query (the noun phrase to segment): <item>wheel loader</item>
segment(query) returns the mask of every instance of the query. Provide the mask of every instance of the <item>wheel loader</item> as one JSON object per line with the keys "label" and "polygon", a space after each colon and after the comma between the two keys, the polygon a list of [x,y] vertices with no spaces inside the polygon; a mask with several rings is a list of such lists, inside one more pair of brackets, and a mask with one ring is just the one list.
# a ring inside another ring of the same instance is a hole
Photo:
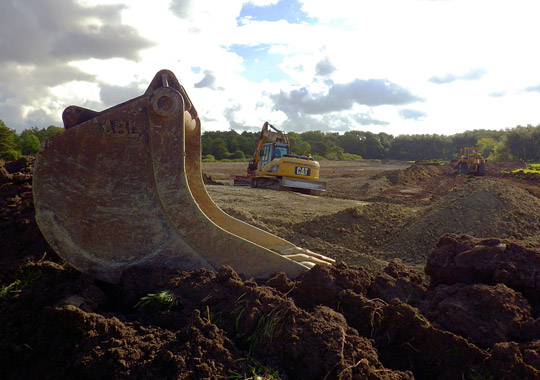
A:
{"label": "wheel loader", "polygon": [[247,277],[266,278],[277,272],[283,272],[292,279],[317,264],[331,264],[335,260],[299,247],[283,239],[231,217],[216,206],[206,191],[201,174],[201,124],[196,110],[184,89],[170,70],[158,72],[143,95],[99,112],[76,106],[67,107],[62,114],[65,131],[44,141],[38,153],[34,169],[33,188],[37,224],[51,247],[72,266],[101,280],[113,283],[121,282],[122,274],[130,267],[166,267],[190,270],[202,268],[217,270],[226,264]]}
{"label": "wheel loader", "polygon": [[291,154],[290,144],[287,135],[265,121],[253,156],[248,165],[246,176],[231,175],[236,186],[244,186],[249,185],[255,188],[266,188],[278,190],[289,189],[306,193],[313,191],[321,192],[326,190],[326,183],[319,180],[320,164],[311,157]]}
{"label": "wheel loader", "polygon": [[481,154],[479,148],[473,146],[460,149],[460,158],[454,168],[454,172],[461,174],[470,174],[478,176],[485,176],[486,170],[485,159]]}

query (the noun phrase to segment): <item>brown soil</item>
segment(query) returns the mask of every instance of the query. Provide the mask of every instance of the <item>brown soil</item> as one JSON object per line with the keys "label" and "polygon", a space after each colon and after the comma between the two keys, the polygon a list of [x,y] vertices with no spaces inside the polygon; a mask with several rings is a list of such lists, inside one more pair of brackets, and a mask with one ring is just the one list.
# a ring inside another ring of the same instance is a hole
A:
{"label": "brown soil", "polygon": [[535,178],[515,177],[502,173],[523,163],[489,164],[486,178],[451,175],[447,167],[391,162],[322,162],[322,177],[328,181],[328,191],[322,197],[233,186],[228,174],[243,174],[245,163],[215,163],[203,165],[210,195],[227,212],[307,248],[337,258],[336,266],[318,266],[293,281],[281,273],[262,283],[240,277],[228,266],[215,273],[203,269],[191,272],[170,271],[154,268],[134,269],[125,274],[121,284],[112,286],[71,269],[48,247],[34,221],[31,178],[33,159],[26,158],[0,166],[0,287],[0,379],[226,379],[539,379],[540,375],[540,217],[539,183]]}

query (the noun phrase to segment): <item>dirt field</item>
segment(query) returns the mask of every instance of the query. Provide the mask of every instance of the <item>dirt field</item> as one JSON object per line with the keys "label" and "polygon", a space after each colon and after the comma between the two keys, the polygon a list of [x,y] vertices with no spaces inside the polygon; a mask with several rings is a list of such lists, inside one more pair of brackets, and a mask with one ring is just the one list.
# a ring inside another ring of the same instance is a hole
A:
{"label": "dirt field", "polygon": [[270,190],[233,186],[229,174],[244,174],[246,163],[203,163],[203,171],[213,180],[224,185],[207,185],[207,190],[218,206],[231,215],[285,238],[299,245],[335,258],[348,264],[361,265],[372,271],[377,271],[387,264],[388,259],[397,258],[421,271],[429,254],[441,236],[447,233],[468,234],[479,237],[497,236],[502,238],[539,239],[538,219],[540,188],[538,182],[503,176],[503,172],[523,167],[523,163],[488,164],[488,173],[485,178],[451,174],[451,166],[413,165],[405,162],[365,160],[341,162],[325,161],[321,163],[321,178],[327,182],[327,192],[320,196],[313,196],[292,192],[279,192]]}
{"label": "dirt field", "polygon": [[244,174],[246,163],[203,163],[204,174],[223,185],[206,185],[211,198],[226,212],[302,246],[337,259],[336,266],[317,266],[293,281],[279,273],[263,283],[241,277],[227,266],[216,273],[205,270],[186,272],[137,267],[125,274],[120,285],[105,284],[73,269],[51,250],[35,224],[32,194],[32,158],[0,164],[0,356],[0,379],[430,379],[540,379],[540,182],[537,177],[517,178],[504,172],[521,167],[524,163],[488,164],[486,177],[480,178],[451,174],[448,166],[419,165],[393,161],[321,162],[321,177],[328,182],[327,192],[320,196],[233,186],[228,174]]}

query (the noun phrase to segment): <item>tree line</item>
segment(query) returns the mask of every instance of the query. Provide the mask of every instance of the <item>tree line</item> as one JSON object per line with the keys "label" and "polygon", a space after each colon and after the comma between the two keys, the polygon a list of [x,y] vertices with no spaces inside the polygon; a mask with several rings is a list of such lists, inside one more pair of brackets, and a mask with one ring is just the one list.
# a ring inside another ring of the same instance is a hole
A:
{"label": "tree line", "polygon": [[[291,146],[291,153],[299,155],[310,154],[318,160],[373,159],[417,160],[422,159],[432,159],[451,160],[457,158],[461,148],[477,145],[487,159],[494,161],[509,161],[522,159],[531,162],[540,162],[540,126],[527,125],[504,130],[487,130],[479,129],[451,135],[425,134],[395,136],[385,133],[375,133],[363,131],[349,131],[342,134],[334,132],[308,131],[300,133],[287,132]],[[250,159],[254,153],[260,132],[245,132],[239,133],[233,130],[227,131],[205,131],[201,137],[203,161],[222,160],[243,160]],[[62,132],[63,128],[52,126],[40,129],[36,127],[18,133],[7,126],[0,119],[0,159],[12,160],[24,155],[34,155],[38,152],[41,142],[52,135]]]}
{"label": "tree line", "polygon": [[39,129],[36,127],[25,130],[19,134],[15,131],[6,126],[4,122],[0,119],[0,159],[7,160],[13,160],[25,155],[35,155],[39,150],[41,142],[47,138],[59,133],[65,129],[50,125],[48,128]]}
{"label": "tree line", "polygon": [[[375,133],[363,131],[351,131],[341,134],[333,132],[307,131],[302,133],[288,132],[292,154],[305,155],[310,154],[318,160],[371,159],[392,159],[409,161],[423,159],[433,159],[450,160],[458,158],[460,149],[473,146],[479,147],[484,157],[494,161],[502,161],[523,160],[533,162],[540,162],[540,125],[536,126],[527,125],[504,130],[472,130],[448,136],[435,134],[400,135],[395,136],[385,133]],[[259,137],[259,132],[244,132],[240,134],[232,130],[204,132],[202,136],[202,152],[204,160],[243,159],[252,157]]]}

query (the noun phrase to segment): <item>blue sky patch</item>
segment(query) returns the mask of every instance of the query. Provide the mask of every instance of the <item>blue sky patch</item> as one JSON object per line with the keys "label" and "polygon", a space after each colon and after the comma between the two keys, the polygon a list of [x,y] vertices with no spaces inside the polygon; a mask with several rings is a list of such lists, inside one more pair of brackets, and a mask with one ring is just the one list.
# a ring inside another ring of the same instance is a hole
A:
{"label": "blue sky patch", "polygon": [[292,24],[304,23],[302,22],[313,24],[316,20],[307,16],[309,15],[301,10],[301,4],[296,0],[281,0],[276,4],[264,6],[256,6],[250,3],[243,4],[239,17],[237,19],[238,25],[242,25],[242,18],[249,18],[255,21],[266,21],[273,22],[281,20],[284,20]]}
{"label": "blue sky patch", "polygon": [[243,65],[246,69],[240,74],[250,81],[259,83],[266,79],[267,79],[271,82],[278,82],[282,80],[290,80],[291,78],[280,69],[279,66],[282,62],[285,55],[270,53],[271,44],[245,45],[237,44],[227,47],[227,49],[243,58]]}

